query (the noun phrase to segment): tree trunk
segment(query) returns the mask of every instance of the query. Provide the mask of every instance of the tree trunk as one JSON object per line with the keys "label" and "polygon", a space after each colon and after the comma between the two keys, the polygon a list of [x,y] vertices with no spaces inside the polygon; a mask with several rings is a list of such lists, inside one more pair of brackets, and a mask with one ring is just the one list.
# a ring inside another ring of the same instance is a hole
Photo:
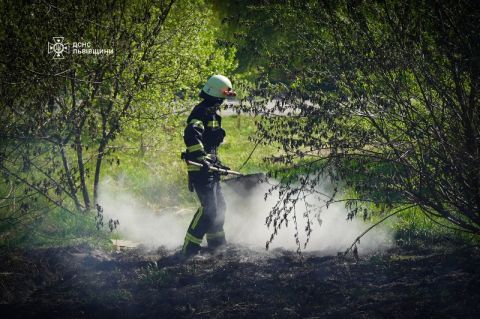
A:
{"label": "tree trunk", "polygon": [[72,178],[70,169],[66,156],[65,150],[65,146],[61,145],[60,151],[61,153],[62,161],[66,176],[68,185],[70,190],[70,192],[74,201],[76,208],[81,211],[83,208],[80,203],[77,194],[77,190]]}
{"label": "tree trunk", "polygon": [[[74,123],[75,129],[75,147],[77,154],[77,160],[79,171],[80,183],[80,187],[82,192],[85,208],[87,210],[91,208],[90,201],[88,190],[86,186],[85,177],[85,170],[83,160],[83,154],[81,138],[81,133],[84,121],[84,119],[81,120],[77,118],[78,124]],[[72,105],[72,109],[74,113],[77,111],[76,98],[75,74],[75,70],[71,70],[71,87]]]}
{"label": "tree trunk", "polygon": [[91,208],[91,204],[88,190],[86,185],[85,176],[85,169],[83,161],[83,154],[81,138],[80,132],[79,129],[76,133],[75,140],[75,145],[77,153],[77,160],[79,169],[80,181],[80,185],[85,205],[85,207],[87,210]]}
{"label": "tree trunk", "polygon": [[105,148],[107,144],[107,140],[106,139],[102,139],[99,146],[98,151],[95,171],[93,191],[94,195],[94,205],[98,205],[98,191],[100,174],[101,166],[104,154]]}

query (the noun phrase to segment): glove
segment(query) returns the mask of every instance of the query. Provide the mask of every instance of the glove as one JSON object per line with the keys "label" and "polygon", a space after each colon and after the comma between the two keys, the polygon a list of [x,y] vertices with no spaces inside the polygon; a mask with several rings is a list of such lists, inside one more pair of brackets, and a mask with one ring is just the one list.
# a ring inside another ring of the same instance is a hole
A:
{"label": "glove", "polygon": [[216,155],[214,154],[209,154],[207,160],[208,161],[210,162],[210,165],[214,165],[218,163],[219,163],[219,161]]}

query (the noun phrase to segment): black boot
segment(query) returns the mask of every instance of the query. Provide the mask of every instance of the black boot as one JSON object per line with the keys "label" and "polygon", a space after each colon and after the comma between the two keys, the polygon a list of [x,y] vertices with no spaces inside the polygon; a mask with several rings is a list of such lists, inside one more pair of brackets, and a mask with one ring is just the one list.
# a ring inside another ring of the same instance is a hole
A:
{"label": "black boot", "polygon": [[201,249],[200,245],[190,242],[186,242],[183,247],[182,252],[184,257],[187,258],[193,257],[199,253]]}
{"label": "black boot", "polygon": [[207,233],[207,241],[209,250],[215,251],[220,249],[226,246],[226,241],[225,236],[223,232],[219,232],[221,233],[211,234]]}

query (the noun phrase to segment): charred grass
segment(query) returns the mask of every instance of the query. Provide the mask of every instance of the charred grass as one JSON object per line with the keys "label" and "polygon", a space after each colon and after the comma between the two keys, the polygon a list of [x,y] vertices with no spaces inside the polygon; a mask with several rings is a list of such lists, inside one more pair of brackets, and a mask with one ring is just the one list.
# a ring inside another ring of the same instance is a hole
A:
{"label": "charred grass", "polygon": [[322,256],[317,253],[306,253],[301,256],[285,250],[259,251],[233,245],[225,251],[216,255],[206,254],[200,258],[184,261],[174,252],[161,249],[153,252],[138,250],[117,253],[94,249],[84,246],[10,251],[2,255],[0,266],[0,290],[2,318],[17,318],[34,317],[57,318],[230,318],[238,317],[255,318],[263,317],[286,318],[326,317],[383,318],[435,317],[439,318],[474,317],[479,313],[480,250],[472,246],[456,246],[443,243],[437,245],[397,247],[385,252],[363,257],[356,261],[339,256]]}

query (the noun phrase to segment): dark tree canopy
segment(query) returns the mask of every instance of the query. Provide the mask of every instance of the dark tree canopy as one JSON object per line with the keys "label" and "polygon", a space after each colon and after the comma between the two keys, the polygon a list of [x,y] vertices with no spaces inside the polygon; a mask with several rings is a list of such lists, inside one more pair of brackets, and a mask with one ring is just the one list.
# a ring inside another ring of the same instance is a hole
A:
{"label": "dark tree canopy", "polygon": [[[254,111],[269,114],[259,126],[265,143],[277,142],[283,146],[283,153],[270,159],[299,169],[298,177],[279,187],[284,190],[284,199],[293,205],[300,194],[315,195],[317,187],[328,174],[334,182],[339,180],[355,189],[358,196],[347,201],[354,214],[358,211],[357,202],[371,202],[399,208],[411,205],[418,207],[429,217],[441,217],[461,229],[476,234],[480,231],[480,7],[477,1],[339,1],[283,1],[249,6],[249,12],[260,12],[265,19],[255,19],[256,15],[245,14],[239,18],[246,30],[241,45],[256,52],[265,63],[256,70],[259,80],[255,93],[276,101],[275,107],[256,106]],[[280,204],[266,222],[276,224],[275,229],[295,210]]]}

